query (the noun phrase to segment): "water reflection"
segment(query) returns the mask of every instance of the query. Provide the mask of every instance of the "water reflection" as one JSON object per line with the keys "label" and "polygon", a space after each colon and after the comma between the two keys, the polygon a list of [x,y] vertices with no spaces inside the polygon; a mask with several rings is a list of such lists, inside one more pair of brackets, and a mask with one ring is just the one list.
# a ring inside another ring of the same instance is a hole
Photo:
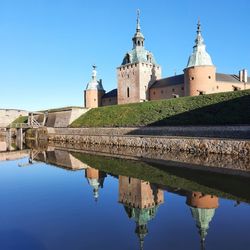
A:
{"label": "water reflection", "polygon": [[[118,182],[118,196],[117,201],[124,207],[124,211],[129,219],[133,220],[135,225],[134,233],[138,236],[140,249],[144,248],[146,236],[150,234],[149,223],[156,218],[161,207],[164,203],[164,194],[174,194],[185,198],[184,204],[190,209],[190,213],[197,228],[200,238],[200,248],[205,250],[205,243],[212,220],[216,219],[215,213],[219,205],[219,197],[227,199],[235,200],[237,205],[241,202],[250,202],[249,187],[250,183],[248,178],[238,177],[233,177],[234,181],[232,183],[232,176],[223,175],[223,185],[221,185],[221,175],[210,173],[188,172],[171,167],[163,166],[153,163],[152,164],[124,159],[116,159],[112,157],[78,153],[80,152],[69,151],[45,144],[35,145],[29,150],[23,150],[12,152],[1,153],[0,160],[15,159],[28,156],[27,160],[18,166],[24,167],[31,166],[40,162],[46,163],[46,167],[54,166],[72,171],[84,171],[84,175],[89,185],[93,191],[93,199],[97,202],[99,198],[101,189],[105,189],[105,179],[109,176],[116,178]],[[1,154],[5,154],[5,157],[1,157]]]}

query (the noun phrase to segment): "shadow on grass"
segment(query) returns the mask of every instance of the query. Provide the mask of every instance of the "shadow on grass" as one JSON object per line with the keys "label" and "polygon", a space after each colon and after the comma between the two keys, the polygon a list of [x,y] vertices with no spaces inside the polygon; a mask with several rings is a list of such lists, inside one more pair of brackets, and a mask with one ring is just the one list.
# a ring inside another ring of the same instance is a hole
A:
{"label": "shadow on grass", "polygon": [[[167,116],[155,122],[151,123],[144,127],[135,130],[127,134],[131,135],[148,134],[149,136],[153,132],[144,128],[151,127],[178,126],[212,126],[241,125],[250,125],[250,95],[244,96],[214,104],[195,109],[181,113],[168,117]],[[185,136],[202,136],[209,137],[240,138],[250,139],[250,135],[249,131],[231,131],[228,134],[224,132],[222,127],[221,131],[204,131],[204,134],[197,133],[196,131],[185,131],[177,130],[169,131],[159,130],[159,135]],[[159,108],[158,112],[163,112]]]}

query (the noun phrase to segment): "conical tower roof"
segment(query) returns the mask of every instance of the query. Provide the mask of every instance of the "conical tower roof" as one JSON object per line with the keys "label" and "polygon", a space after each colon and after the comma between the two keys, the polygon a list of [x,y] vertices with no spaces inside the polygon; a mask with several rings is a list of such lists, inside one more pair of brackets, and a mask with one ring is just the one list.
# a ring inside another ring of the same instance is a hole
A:
{"label": "conical tower roof", "polygon": [[215,213],[215,208],[208,208],[210,209],[204,208],[200,208],[190,207],[192,215],[196,222],[196,225],[199,231],[201,242],[201,249],[205,249],[205,241],[207,233],[209,228],[209,224],[211,221]]}
{"label": "conical tower roof", "polygon": [[96,65],[91,66],[93,67],[91,80],[90,81],[87,85],[86,90],[100,90],[104,91],[102,84],[102,82],[100,79],[98,82],[97,77],[97,72],[96,67],[97,69]]}
{"label": "conical tower roof", "polygon": [[210,56],[207,52],[206,50],[206,46],[204,42],[204,40],[201,33],[201,26],[200,21],[198,21],[197,28],[197,35],[195,40],[195,44],[193,48],[193,52],[189,58],[186,68],[197,66],[212,66],[213,64]]}
{"label": "conical tower roof", "polygon": [[156,65],[157,64],[153,54],[149,51],[145,49],[144,44],[145,39],[144,36],[141,31],[140,18],[140,12],[141,11],[137,10],[137,15],[136,32],[133,37],[132,39],[133,43],[133,49],[130,51],[126,53],[122,62],[122,65],[137,63],[143,62],[147,63],[145,62],[151,63]]}

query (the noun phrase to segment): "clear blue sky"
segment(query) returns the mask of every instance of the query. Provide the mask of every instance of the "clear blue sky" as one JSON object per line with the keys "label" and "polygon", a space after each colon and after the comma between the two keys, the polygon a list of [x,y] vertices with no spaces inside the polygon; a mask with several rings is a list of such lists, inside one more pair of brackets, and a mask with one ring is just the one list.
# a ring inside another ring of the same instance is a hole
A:
{"label": "clear blue sky", "polygon": [[250,17],[250,0],[212,0],[208,1],[194,0],[177,0],[173,1],[163,0],[148,1],[144,0],[22,0],[0,0],[0,108],[17,108],[31,110],[35,110],[73,105],[83,106],[83,92],[91,74],[91,65],[95,63],[98,67],[98,76],[103,79],[103,83],[106,90],[110,90],[116,87],[116,67],[120,65],[124,54],[133,47],[131,39],[135,32],[136,14],[137,8],[141,9],[141,28],[146,39],[145,44],[146,48],[154,53],[157,61],[163,68],[163,76],[173,75],[175,70],[180,74],[186,65],[194,43],[197,21],[200,16],[202,26],[203,36],[209,52],[218,72],[225,73],[236,73],[243,68],[247,68],[250,74]]}

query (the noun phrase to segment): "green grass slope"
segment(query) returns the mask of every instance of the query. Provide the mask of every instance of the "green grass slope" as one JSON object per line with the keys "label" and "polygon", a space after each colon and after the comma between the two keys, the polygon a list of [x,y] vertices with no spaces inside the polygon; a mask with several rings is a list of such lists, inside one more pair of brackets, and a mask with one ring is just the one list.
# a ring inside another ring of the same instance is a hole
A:
{"label": "green grass slope", "polygon": [[191,97],[173,98],[173,99],[153,101],[141,103],[137,103],[121,105],[109,106],[92,109],[72,123],[70,127],[118,127],[141,126],[195,125],[221,125],[244,124],[250,124],[250,90],[243,90],[245,91],[240,91],[221,93]]}
{"label": "green grass slope", "polygon": [[19,116],[18,118],[13,121],[10,125],[13,125],[23,123],[27,123],[28,119],[28,116]]}

